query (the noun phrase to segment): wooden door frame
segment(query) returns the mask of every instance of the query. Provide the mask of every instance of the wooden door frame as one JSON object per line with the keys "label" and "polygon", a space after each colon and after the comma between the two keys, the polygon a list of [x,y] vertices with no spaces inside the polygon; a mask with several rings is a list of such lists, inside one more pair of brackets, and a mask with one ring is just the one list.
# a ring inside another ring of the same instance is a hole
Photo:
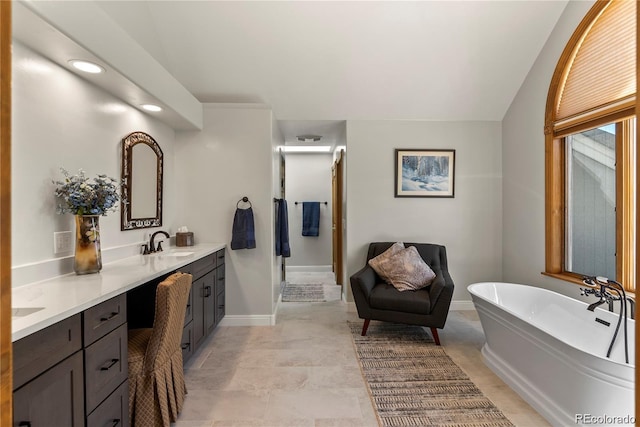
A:
{"label": "wooden door frame", "polygon": [[[640,74],[636,72],[636,121],[636,165],[640,163],[640,150],[637,146],[638,130],[638,112],[640,112],[640,98],[637,93],[637,88],[640,87]],[[636,391],[635,396],[635,410],[636,420],[640,419],[640,393],[638,393],[638,386],[640,383],[640,370],[636,369],[635,374],[635,387]],[[640,49],[638,49],[638,42],[640,39],[640,8],[636,3],[636,69],[640,61]],[[636,173],[636,200],[640,200],[640,173]],[[640,255],[640,238],[636,238],[636,266]],[[640,328],[635,327],[636,343],[640,341]],[[640,281],[640,268],[636,268],[636,286]],[[636,224],[640,223],[640,209],[636,208]],[[635,353],[635,366],[637,367],[640,360],[638,350]]]}
{"label": "wooden door frame", "polygon": [[343,243],[344,239],[343,232],[343,216],[344,168],[343,158],[344,150],[340,150],[337,154],[336,159],[332,167],[332,203],[333,207],[332,212],[332,261],[337,285],[343,285],[343,276],[344,272],[343,261]]}
{"label": "wooden door frame", "polygon": [[11,217],[11,96],[11,43],[12,39],[11,24],[11,1],[0,1],[0,425],[7,426],[12,425],[12,350],[11,327]]}

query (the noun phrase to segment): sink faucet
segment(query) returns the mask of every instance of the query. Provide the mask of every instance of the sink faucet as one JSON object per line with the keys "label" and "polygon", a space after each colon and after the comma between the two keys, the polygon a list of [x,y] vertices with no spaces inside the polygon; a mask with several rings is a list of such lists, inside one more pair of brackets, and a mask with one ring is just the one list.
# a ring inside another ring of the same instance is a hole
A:
{"label": "sink faucet", "polygon": [[160,234],[164,234],[164,235],[168,240],[171,236],[166,232],[161,230],[154,232],[151,236],[149,246],[149,252],[152,253],[156,252],[160,252],[163,250],[161,245],[162,241],[158,242],[157,248],[155,245],[154,242],[156,235]]}

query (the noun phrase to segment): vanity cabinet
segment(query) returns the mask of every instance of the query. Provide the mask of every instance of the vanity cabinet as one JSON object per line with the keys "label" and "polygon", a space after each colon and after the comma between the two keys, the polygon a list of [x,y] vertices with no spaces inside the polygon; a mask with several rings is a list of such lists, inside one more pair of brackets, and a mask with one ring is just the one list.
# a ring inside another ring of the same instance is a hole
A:
{"label": "vanity cabinet", "polygon": [[190,299],[190,306],[186,315],[182,341],[183,359],[184,364],[213,331],[224,316],[225,297],[224,292],[224,269],[225,253],[223,248],[178,270],[192,274],[193,278]]}
{"label": "vanity cabinet", "polygon": [[128,408],[126,295],[122,294],[28,336],[14,343],[14,426],[79,427],[83,426],[128,425]]}
{"label": "vanity cabinet", "polygon": [[13,395],[14,405],[14,426],[49,427],[80,427],[84,425],[83,382],[83,369],[82,352],[77,352],[43,373],[15,391]]}
{"label": "vanity cabinet", "polygon": [[61,426],[80,427],[84,425],[84,381],[82,343],[81,315],[77,314],[13,343],[14,361],[13,426]]}
{"label": "vanity cabinet", "polygon": [[[129,423],[128,404],[129,392],[128,369],[128,329],[153,327],[156,288],[158,284],[176,271],[193,274],[193,283],[186,309],[182,341],[183,358],[186,362],[210,334],[224,316],[225,298],[225,251],[222,245],[216,245],[217,252],[210,253],[182,267],[175,264],[142,284],[122,281],[122,293],[108,300],[99,302],[80,312],[27,335],[23,335],[13,343],[13,426],[50,427],[127,427]],[[117,265],[117,275],[109,278],[107,269],[102,273],[101,282],[110,283],[121,281],[122,270],[137,268],[138,259],[123,261],[127,268]],[[27,297],[20,295],[21,301],[33,302],[31,298],[34,293],[31,289]],[[67,287],[66,279],[60,279],[51,286],[61,283]],[[78,280],[78,294],[85,283]]]}
{"label": "vanity cabinet", "polygon": [[[127,306],[126,293],[95,306],[83,312],[84,354],[85,398],[85,405],[87,417],[87,425],[106,426],[128,426],[128,345]],[[116,402],[125,402],[116,409]],[[112,414],[118,412],[118,416]]]}

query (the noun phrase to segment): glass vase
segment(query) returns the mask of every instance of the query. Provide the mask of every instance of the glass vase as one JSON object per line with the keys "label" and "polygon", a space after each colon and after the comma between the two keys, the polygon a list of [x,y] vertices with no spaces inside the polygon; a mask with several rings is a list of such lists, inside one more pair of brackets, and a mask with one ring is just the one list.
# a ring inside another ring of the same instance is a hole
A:
{"label": "glass vase", "polygon": [[76,231],[76,238],[74,264],[74,270],[76,274],[88,274],[100,272],[102,266],[100,243],[99,215],[75,215]]}

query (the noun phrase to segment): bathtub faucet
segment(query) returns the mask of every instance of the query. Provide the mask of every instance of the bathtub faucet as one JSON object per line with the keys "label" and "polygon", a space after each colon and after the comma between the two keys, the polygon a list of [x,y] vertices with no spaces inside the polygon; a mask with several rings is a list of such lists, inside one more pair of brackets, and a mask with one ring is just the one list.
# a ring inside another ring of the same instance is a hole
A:
{"label": "bathtub faucet", "polygon": [[[604,277],[599,276],[595,277],[583,277],[582,282],[591,288],[581,288],[581,295],[594,295],[601,300],[591,304],[586,308],[591,312],[598,306],[606,302],[612,307],[612,301],[620,301],[620,312],[618,316],[618,321],[606,357],[610,357],[612,350],[618,334],[623,317],[624,317],[624,341],[625,361],[629,364],[628,349],[627,326],[627,308],[628,300],[623,286],[618,282]],[[611,292],[615,293],[617,297],[612,294]]]}
{"label": "bathtub faucet", "polygon": [[587,307],[587,310],[592,311],[594,311],[596,307],[605,303],[605,302],[609,302],[606,300],[608,299],[602,298],[600,300],[595,302],[591,304]]}
{"label": "bathtub faucet", "polygon": [[[585,296],[592,295],[600,299],[587,307],[587,310],[592,311],[597,307],[605,303],[609,303],[610,305],[615,301],[619,300],[620,298],[613,295],[607,288],[609,288],[608,284],[600,282],[594,277],[587,277],[583,278],[583,283],[590,286],[595,286],[592,288],[581,288],[581,295]],[[594,287],[598,285],[598,288]]]}

